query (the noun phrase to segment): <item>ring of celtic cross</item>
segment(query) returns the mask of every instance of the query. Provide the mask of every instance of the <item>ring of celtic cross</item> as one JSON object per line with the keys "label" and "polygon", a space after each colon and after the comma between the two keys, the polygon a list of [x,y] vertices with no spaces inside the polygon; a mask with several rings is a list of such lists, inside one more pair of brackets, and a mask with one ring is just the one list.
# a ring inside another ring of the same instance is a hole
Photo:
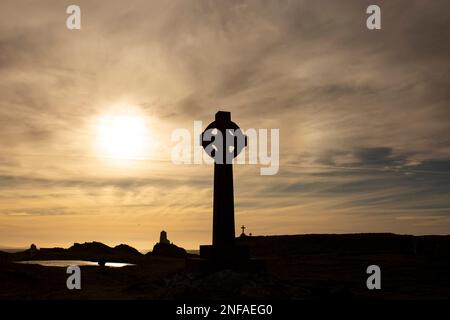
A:
{"label": "ring of celtic cross", "polygon": [[210,157],[214,158],[216,163],[225,163],[230,164],[233,158],[237,157],[243,149],[243,148],[247,146],[247,138],[237,124],[232,121],[219,121],[215,120],[206,127],[200,137],[200,142],[205,151]]}

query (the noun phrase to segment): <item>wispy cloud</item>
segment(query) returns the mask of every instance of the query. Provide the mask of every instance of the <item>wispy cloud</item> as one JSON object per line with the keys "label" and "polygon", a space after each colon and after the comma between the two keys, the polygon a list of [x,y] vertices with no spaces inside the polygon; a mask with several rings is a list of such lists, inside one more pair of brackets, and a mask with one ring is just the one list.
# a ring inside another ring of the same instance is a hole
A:
{"label": "wispy cloud", "polygon": [[[174,229],[174,240],[191,245],[210,238],[212,166],[175,166],[170,162],[171,130],[178,127],[191,128],[193,120],[211,121],[218,108],[228,109],[242,128],[281,128],[280,173],[272,177],[261,177],[257,167],[236,166],[235,175],[237,222],[246,224],[256,233],[383,231],[422,233],[442,233],[449,229],[450,186],[449,55],[448,1],[399,1],[382,4],[382,30],[373,32],[365,28],[367,1],[142,1],[132,1],[125,7],[121,1],[109,1],[107,8],[101,2],[77,1],[82,9],[82,31],[70,31],[65,28],[65,3],[59,1],[19,2],[6,0],[0,6],[0,225],[0,242],[13,245],[35,236],[50,245],[62,237],[69,241],[79,241],[76,235],[113,241],[111,234],[120,233],[140,247],[155,238],[159,228]],[[123,100],[137,106],[151,120],[153,138],[158,147],[147,159],[133,160],[129,166],[115,166],[95,152],[92,120]],[[138,224],[147,228],[135,236]],[[105,228],[95,227],[105,220]]]}

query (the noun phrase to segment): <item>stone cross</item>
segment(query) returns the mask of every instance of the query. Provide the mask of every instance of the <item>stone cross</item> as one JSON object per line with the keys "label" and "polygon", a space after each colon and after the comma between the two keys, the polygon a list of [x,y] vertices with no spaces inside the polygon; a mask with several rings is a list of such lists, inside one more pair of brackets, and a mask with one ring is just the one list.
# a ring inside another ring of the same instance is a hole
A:
{"label": "stone cross", "polygon": [[235,233],[234,208],[233,180],[232,161],[242,150],[247,144],[247,138],[236,124],[231,121],[231,112],[218,111],[215,116],[215,121],[208,125],[200,137],[202,146],[209,156],[214,157],[214,185],[213,208],[213,239],[212,243],[214,248],[229,248],[234,245]]}

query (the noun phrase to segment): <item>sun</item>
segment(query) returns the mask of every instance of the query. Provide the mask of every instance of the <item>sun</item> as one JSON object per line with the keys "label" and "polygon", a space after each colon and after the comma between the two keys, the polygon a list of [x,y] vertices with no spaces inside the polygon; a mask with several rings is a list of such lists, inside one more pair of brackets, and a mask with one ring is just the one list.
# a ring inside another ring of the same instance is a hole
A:
{"label": "sun", "polygon": [[148,126],[144,117],[138,114],[122,114],[110,114],[99,117],[97,125],[97,146],[102,156],[110,157],[116,159],[134,159],[144,157],[148,149],[150,142],[150,138]]}

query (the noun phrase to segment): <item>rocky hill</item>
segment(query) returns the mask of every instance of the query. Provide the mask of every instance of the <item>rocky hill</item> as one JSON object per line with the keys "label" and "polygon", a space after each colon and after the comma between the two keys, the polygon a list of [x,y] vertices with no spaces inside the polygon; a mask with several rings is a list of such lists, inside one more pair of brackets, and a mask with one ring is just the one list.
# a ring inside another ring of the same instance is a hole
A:
{"label": "rocky hill", "polygon": [[114,247],[110,247],[102,243],[93,241],[95,242],[77,243],[67,249],[61,248],[52,248],[30,249],[20,252],[9,254],[10,260],[16,261],[29,260],[83,260],[103,262],[120,262],[139,263],[145,256],[137,250],[127,245],[123,244]]}

